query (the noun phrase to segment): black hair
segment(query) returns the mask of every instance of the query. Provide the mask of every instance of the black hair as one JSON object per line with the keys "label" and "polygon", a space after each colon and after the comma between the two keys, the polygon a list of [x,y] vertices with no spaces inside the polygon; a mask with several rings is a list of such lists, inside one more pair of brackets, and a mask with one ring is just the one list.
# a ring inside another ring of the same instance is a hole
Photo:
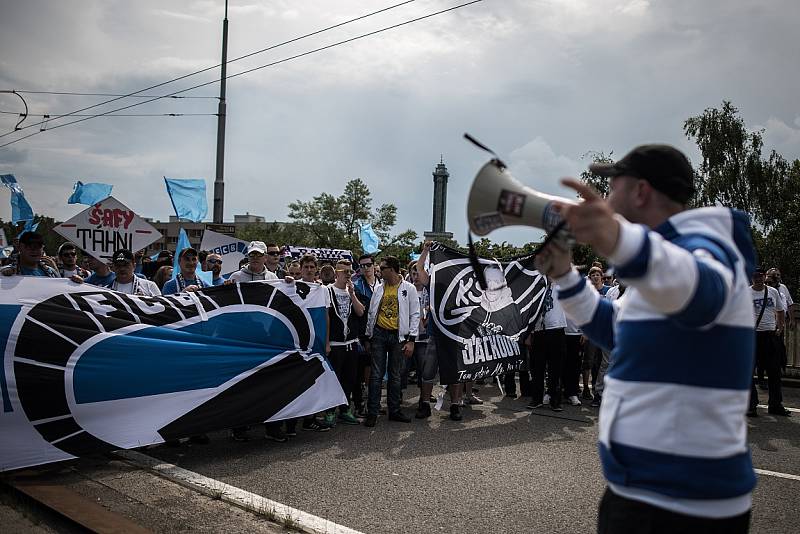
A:
{"label": "black hair", "polygon": [[391,256],[385,256],[382,260],[382,262],[385,262],[388,267],[392,269],[399,274],[400,272],[400,263],[397,257]]}

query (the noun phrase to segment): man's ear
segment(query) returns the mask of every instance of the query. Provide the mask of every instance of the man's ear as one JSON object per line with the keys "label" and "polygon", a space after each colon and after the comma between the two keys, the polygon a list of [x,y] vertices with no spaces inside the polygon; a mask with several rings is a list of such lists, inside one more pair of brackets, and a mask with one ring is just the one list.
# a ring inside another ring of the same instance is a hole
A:
{"label": "man's ear", "polygon": [[652,201],[654,190],[651,184],[645,180],[641,179],[636,181],[634,192],[635,192],[635,204],[638,209],[648,204]]}

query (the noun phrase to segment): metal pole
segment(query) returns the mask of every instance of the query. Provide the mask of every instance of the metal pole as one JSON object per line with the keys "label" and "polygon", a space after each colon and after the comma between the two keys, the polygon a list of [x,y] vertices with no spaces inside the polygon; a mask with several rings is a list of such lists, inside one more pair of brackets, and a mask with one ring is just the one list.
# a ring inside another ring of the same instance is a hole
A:
{"label": "metal pole", "polygon": [[224,200],[224,160],[225,138],[226,110],[226,79],[227,57],[228,23],[227,13],[228,5],[227,0],[225,0],[225,15],[223,23],[222,53],[220,87],[220,94],[218,108],[217,146],[216,159],[216,173],[214,187],[213,222],[219,224],[223,222]]}

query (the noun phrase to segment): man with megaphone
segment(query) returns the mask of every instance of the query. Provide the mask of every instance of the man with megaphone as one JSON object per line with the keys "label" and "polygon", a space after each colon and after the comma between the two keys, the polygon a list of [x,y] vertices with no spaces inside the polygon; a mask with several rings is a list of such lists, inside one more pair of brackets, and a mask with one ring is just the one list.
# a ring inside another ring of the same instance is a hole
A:
{"label": "man with megaphone", "polygon": [[591,341],[612,354],[601,407],[599,427],[600,455],[608,486],[600,504],[597,530],[602,533],[651,532],[748,532],[752,493],[756,481],[748,446],[745,419],[753,369],[754,323],[748,281],[756,260],[746,214],[723,207],[687,208],[694,191],[694,172],[687,158],[673,146],[643,145],[613,164],[592,164],[591,171],[610,178],[610,194],[605,200],[592,188],[572,178],[562,182],[584,197],[581,203],[554,203],[554,210],[565,222],[572,236],[607,258],[628,290],[618,302],[602,299],[571,264],[571,255],[563,240],[550,241],[537,256],[537,268],[555,279],[563,309]]}

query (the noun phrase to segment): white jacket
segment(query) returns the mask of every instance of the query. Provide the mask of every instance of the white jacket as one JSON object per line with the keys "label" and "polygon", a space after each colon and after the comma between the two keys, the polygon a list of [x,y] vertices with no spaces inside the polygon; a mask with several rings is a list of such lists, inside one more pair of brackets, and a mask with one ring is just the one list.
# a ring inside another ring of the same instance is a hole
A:
{"label": "white jacket", "polygon": [[[408,340],[414,341],[418,334],[420,309],[417,290],[414,285],[402,279],[398,288],[398,335],[401,342]],[[376,323],[379,307],[384,294],[384,290],[385,284],[377,285],[370,301],[368,317],[365,335],[371,338]]]}

